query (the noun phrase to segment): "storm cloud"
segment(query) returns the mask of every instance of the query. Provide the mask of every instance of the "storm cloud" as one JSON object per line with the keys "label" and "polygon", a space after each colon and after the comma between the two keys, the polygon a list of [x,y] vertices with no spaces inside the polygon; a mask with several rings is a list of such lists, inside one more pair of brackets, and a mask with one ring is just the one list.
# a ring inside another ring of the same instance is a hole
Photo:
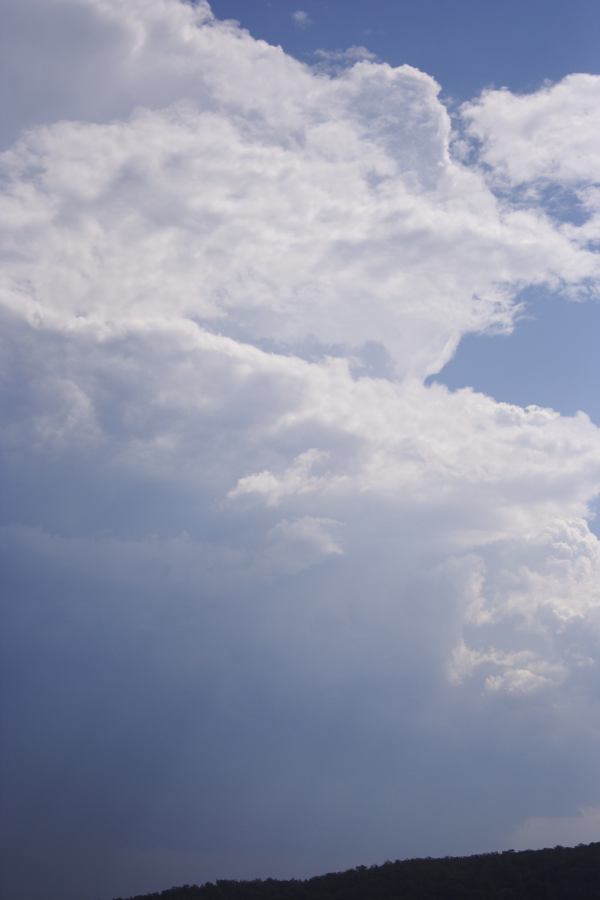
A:
{"label": "storm cloud", "polygon": [[[530,285],[593,303],[600,277],[597,243],[599,201],[587,139],[572,123],[598,93],[599,78],[575,75],[527,97],[489,91],[465,106],[453,123],[432,77],[414,68],[362,60],[331,75],[214,18],[207,4],[157,0],[31,0],[7,6],[3,84],[12,83],[1,166],[2,526],[4,741],[6,884],[12,899],[107,897],[219,877],[299,875],[402,856],[468,852],[542,841],[564,822],[578,837],[598,819],[598,643],[600,639],[600,542],[589,524],[600,485],[600,430],[583,411],[570,418],[546,408],[510,406],[469,389],[453,391],[426,380],[445,366],[466,333],[511,332]],[[562,220],[547,186],[556,185],[579,204],[580,217]],[[543,149],[560,138],[559,164]]]}

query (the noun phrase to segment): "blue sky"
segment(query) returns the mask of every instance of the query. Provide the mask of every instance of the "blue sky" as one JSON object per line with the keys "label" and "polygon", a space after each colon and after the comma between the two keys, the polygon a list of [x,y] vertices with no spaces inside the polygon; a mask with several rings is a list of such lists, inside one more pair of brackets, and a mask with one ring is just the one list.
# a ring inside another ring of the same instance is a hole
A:
{"label": "blue sky", "polygon": [[437,378],[453,389],[470,385],[498,399],[524,406],[532,404],[552,407],[567,415],[573,415],[579,410],[585,411],[596,423],[600,422],[600,408],[596,386],[599,382],[597,343],[600,327],[600,308],[594,303],[577,303],[544,294],[539,297],[528,297],[523,315],[510,335],[469,335],[463,338],[461,347]]}
{"label": "blue sky", "polygon": [[[353,45],[363,45],[394,66],[407,63],[432,74],[441,84],[445,93],[459,100],[469,99],[488,86],[505,86],[514,91],[533,91],[546,79],[555,81],[573,72],[598,72],[598,43],[600,39],[600,13],[594,0],[575,0],[570,4],[557,0],[531,0],[525,4],[510,0],[506,3],[430,0],[417,3],[391,0],[328,0],[302,4],[280,0],[218,0],[212,6],[219,17],[236,19],[255,36],[282,46],[286,51],[308,62],[316,49],[344,49]],[[304,28],[296,25],[291,16],[298,10],[306,11],[309,22]]]}
{"label": "blue sky", "polygon": [[595,57],[600,14],[592,3],[315,3],[148,0],[1,0],[0,79],[5,114],[0,125],[0,332],[2,705],[3,889],[12,900],[103,900],[218,878],[303,876],[391,859],[597,840],[600,827],[600,542],[594,517],[600,493],[600,412],[597,399],[600,274],[600,78]]}

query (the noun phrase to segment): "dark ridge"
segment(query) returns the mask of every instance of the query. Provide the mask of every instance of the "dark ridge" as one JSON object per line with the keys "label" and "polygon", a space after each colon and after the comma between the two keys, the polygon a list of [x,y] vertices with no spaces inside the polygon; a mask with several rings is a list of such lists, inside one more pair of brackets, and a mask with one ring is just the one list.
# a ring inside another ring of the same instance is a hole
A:
{"label": "dark ridge", "polygon": [[466,857],[423,858],[392,862],[314,877],[306,880],[277,880],[271,879],[247,881],[221,880],[200,886],[186,885],[161,892],[133,897],[128,900],[150,900],[157,897],[166,900],[591,900],[600,899],[600,842],[569,848],[558,846],[552,849],[491,853]]}

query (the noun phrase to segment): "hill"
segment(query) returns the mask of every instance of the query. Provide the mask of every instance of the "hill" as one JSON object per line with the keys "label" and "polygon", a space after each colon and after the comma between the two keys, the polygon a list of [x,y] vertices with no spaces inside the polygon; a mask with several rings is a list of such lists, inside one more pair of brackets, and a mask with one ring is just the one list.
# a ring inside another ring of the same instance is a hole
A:
{"label": "hill", "polygon": [[362,866],[343,872],[323,875],[304,880],[262,880],[244,881],[222,880],[200,886],[187,885],[148,895],[139,895],[128,900],[282,900],[497,900],[600,900],[600,842],[573,848],[556,847],[552,849],[516,852],[510,851],[463,857],[430,858],[388,862],[378,866]]}

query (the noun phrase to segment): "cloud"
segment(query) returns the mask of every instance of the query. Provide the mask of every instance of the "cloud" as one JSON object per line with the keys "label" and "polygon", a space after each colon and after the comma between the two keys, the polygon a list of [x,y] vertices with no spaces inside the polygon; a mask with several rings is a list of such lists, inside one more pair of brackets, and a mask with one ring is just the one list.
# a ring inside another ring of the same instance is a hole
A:
{"label": "cloud", "polygon": [[307,12],[303,10],[297,10],[292,13],[292,20],[295,25],[300,28],[305,28],[313,23],[309,16]]}
{"label": "cloud", "polygon": [[314,51],[314,55],[317,59],[317,65],[319,69],[327,72],[334,73],[338,72],[345,67],[354,65],[358,62],[366,61],[373,62],[376,60],[376,55],[366,47],[353,45],[343,50],[336,50],[318,49]]}
{"label": "cloud", "polygon": [[518,193],[522,203],[543,206],[563,223],[562,230],[583,245],[596,247],[600,234],[600,197],[596,185],[600,159],[596,137],[600,126],[600,76],[580,73],[569,75],[556,84],[550,84],[529,95],[514,95],[506,90],[490,90],[474,101],[463,105],[462,112],[469,135],[480,143],[480,159],[488,168],[488,177],[496,187],[509,188]]}
{"label": "cloud", "polygon": [[600,811],[596,808],[586,808],[579,811],[577,815],[572,816],[531,818],[522,823],[515,831],[511,837],[513,843],[516,849],[551,847],[558,845],[574,846],[579,843],[589,843],[597,840],[600,823]]}
{"label": "cloud", "polygon": [[572,74],[555,84],[550,84],[531,94],[516,95],[505,89],[485,91],[480,98],[463,105],[462,114],[468,124],[470,134],[482,142],[482,158],[497,174],[501,174],[516,185],[542,178],[557,184],[569,185],[594,181],[600,164],[600,153],[595,137],[600,126],[600,76],[588,74]]}
{"label": "cloud", "polygon": [[[558,172],[538,158],[513,160],[487,118],[489,93],[462,111],[480,155],[455,159],[451,122],[433,78],[407,65],[397,68],[363,57],[333,74],[316,71],[213,15],[206,4],[56,0],[44,57],[47,96],[35,95],[31,62],[50,13],[32,0],[7,20],[24,53],[6,56],[15,91],[2,157],[1,309],[3,514],[0,545],[6,582],[5,654],[14,750],[5,769],[10,810],[11,897],[47,897],[47,877],[32,876],[31,858],[58,880],[59,848],[70,847],[81,866],[60,894],[79,898],[101,860],[106,896],[216,877],[304,874],[397,856],[492,849],[526,819],[569,816],[598,796],[597,711],[600,549],[588,522],[600,485],[600,430],[585,416],[503,404],[469,389],[453,392],[425,380],[451,357],[463,334],[512,329],[526,285],[585,294],[597,289],[598,256],[590,235],[591,213],[579,221],[559,221],[537,188],[525,204],[517,177],[553,179],[595,202],[577,147],[565,140]],[[546,97],[561,86],[528,97],[499,100],[533,103],[545,135]],[[64,52],[76,32],[80,42],[65,76]],[[559,770],[562,801],[547,790]],[[155,851],[152,878],[143,871]]]}
{"label": "cloud", "polygon": [[[195,104],[134,113],[128,121],[103,125],[64,123],[31,132],[4,155],[4,242],[12,257],[4,276],[9,306],[64,326],[69,321],[104,327],[108,321],[154,317],[189,317],[238,338],[281,342],[300,355],[306,338],[316,335],[321,345],[356,349],[368,341],[381,343],[391,355],[398,374],[419,377],[441,369],[465,331],[511,327],[514,298],[524,283],[587,285],[598,269],[597,255],[558,230],[539,212],[501,208],[479,177],[453,162],[448,155],[449,122],[433,81],[415,70],[361,62],[340,78],[323,81],[299,66],[291,79],[290,97],[312,77],[316,91],[289,103],[289,124],[280,121],[280,101],[271,109],[265,96],[254,113],[263,121],[259,134],[249,131],[240,109],[225,102],[222,112]],[[303,120],[302,133],[290,144],[288,127]],[[34,288],[24,295],[17,285],[26,277]],[[36,172],[24,193],[21,186],[28,170]],[[119,305],[114,304],[111,285],[119,284]],[[224,53],[233,39],[226,29]]]}
{"label": "cloud", "polygon": [[192,4],[157,0],[148,5],[138,0],[132,0],[126,13],[117,0],[48,0],[25,0],[17,5],[10,0],[2,0],[0,7],[6,26],[0,39],[0,81],[5,114],[0,132],[0,143],[7,147],[22,129],[63,120],[94,122],[126,117],[137,106],[164,106],[195,94],[202,89],[199,26],[210,23],[213,17],[207,1],[201,0]]}
{"label": "cloud", "polygon": [[283,519],[272,528],[268,535],[269,544],[265,557],[269,573],[286,573],[295,574],[329,556],[343,554],[343,548],[334,535],[340,524],[333,519],[304,516],[293,520]]}

